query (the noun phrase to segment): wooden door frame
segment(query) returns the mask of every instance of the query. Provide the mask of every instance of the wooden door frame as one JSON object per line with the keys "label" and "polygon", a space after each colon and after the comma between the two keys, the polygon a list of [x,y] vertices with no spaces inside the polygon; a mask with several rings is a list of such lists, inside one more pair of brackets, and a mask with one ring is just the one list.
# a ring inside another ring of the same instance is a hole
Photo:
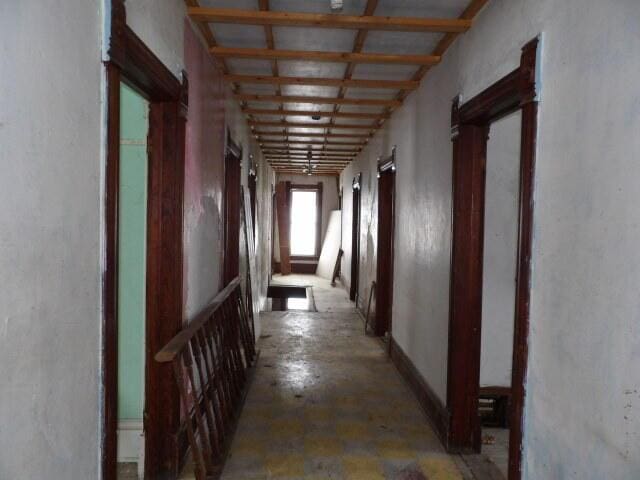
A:
{"label": "wooden door frame", "polygon": [[[390,156],[378,161],[378,215],[377,244],[376,279],[376,309],[374,330],[375,336],[384,336],[387,331],[391,334],[392,322],[393,288],[394,250],[395,212],[395,182],[396,160],[396,148],[394,145]],[[381,181],[386,175],[391,175],[391,189],[392,201],[388,204],[382,201]],[[381,258],[381,242],[383,235],[390,235],[388,258]],[[380,229],[380,218],[384,215],[390,215],[391,224],[389,229]]]}
{"label": "wooden door frame", "polygon": [[253,159],[253,155],[249,155],[250,165],[248,175],[248,187],[250,198],[251,209],[252,225],[252,229],[254,237],[254,244],[257,244],[257,240],[255,238],[256,230],[257,190],[257,173],[256,168],[252,164]]}
{"label": "wooden door frame", "polygon": [[112,0],[109,59],[106,63],[107,113],[107,142],[105,188],[105,270],[103,278],[103,402],[104,408],[102,428],[103,432],[101,467],[104,480],[116,480],[117,473],[118,329],[117,307],[118,301],[118,221],[120,142],[120,83],[125,83],[150,102],[148,145],[149,159],[147,221],[147,283],[146,304],[145,399],[144,425],[146,445],[145,460],[145,475],[154,478],[169,478],[178,472],[178,457],[177,434],[180,412],[177,390],[170,368],[154,362],[153,355],[181,329],[183,317],[183,250],[182,236],[185,126],[188,101],[186,75],[181,83],[127,25],[124,0]]}
{"label": "wooden door frame", "polygon": [[[223,222],[222,277],[222,285],[225,286],[235,278],[239,274],[240,262],[240,210],[243,199],[240,192],[242,183],[242,160],[243,150],[241,144],[234,141],[229,128],[227,126],[224,160],[224,187],[223,210]],[[229,200],[229,186],[227,180],[228,169],[228,162],[237,162],[238,176],[237,195],[232,204]],[[232,234],[231,229],[237,227],[238,242],[236,255],[230,255],[232,246],[230,244]],[[230,225],[230,212],[236,212],[237,218],[237,225]]]}
{"label": "wooden door frame", "polygon": [[483,244],[486,147],[490,123],[514,112],[522,111],[520,162],[519,211],[513,354],[510,424],[509,480],[519,480],[521,476],[523,416],[528,353],[529,311],[533,212],[533,188],[537,123],[537,94],[536,90],[538,38],[523,46],[520,64],[518,68],[463,105],[456,99],[452,108],[453,172],[452,243],[447,392],[447,408],[450,418],[447,436],[447,446],[450,451],[478,451],[480,447],[480,429],[477,415],[480,363]]}
{"label": "wooden door frame", "polygon": [[352,184],[352,237],[351,260],[351,276],[349,297],[351,301],[355,301],[357,307],[357,298],[359,285],[359,262],[360,230],[361,186],[361,178],[362,174],[358,173],[353,179]]}

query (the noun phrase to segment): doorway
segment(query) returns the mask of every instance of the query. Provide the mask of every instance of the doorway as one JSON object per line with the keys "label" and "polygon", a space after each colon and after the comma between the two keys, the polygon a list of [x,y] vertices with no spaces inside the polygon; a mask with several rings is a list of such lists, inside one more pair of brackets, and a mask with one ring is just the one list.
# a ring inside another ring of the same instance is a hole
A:
{"label": "doorway", "polygon": [[[521,479],[521,455],[529,315],[529,293],[533,206],[533,181],[537,111],[536,68],[538,40],[534,39],[522,49],[520,67],[463,105],[455,100],[452,111],[453,153],[453,177],[452,240],[449,329],[449,350],[447,368],[447,406],[449,422],[446,434],[448,450],[452,452],[480,452],[483,446],[482,414],[493,414],[495,420],[500,410],[498,403],[502,401],[502,426],[508,425],[508,479]],[[496,346],[488,337],[497,331],[504,335]],[[496,408],[487,410],[486,400],[493,400]],[[492,128],[497,144],[488,139]],[[501,162],[510,162],[507,168]]]}
{"label": "doorway", "polygon": [[356,308],[358,301],[359,277],[360,243],[360,217],[361,201],[360,190],[361,174],[359,174],[353,179],[352,186],[352,234],[351,257],[351,271],[350,292],[349,294],[350,300],[356,302]]}
{"label": "doorway", "polygon": [[238,144],[233,141],[229,131],[227,131],[227,143],[225,155],[225,176],[224,221],[224,244],[223,253],[224,257],[223,282],[224,286],[228,285],[231,281],[239,275],[240,235],[240,212],[242,199],[241,196],[241,166],[242,150]]}
{"label": "doorway", "polygon": [[509,425],[508,412],[511,392],[514,322],[515,316],[515,287],[518,223],[518,196],[521,112],[518,110],[490,124],[486,158],[485,177],[484,226],[481,328],[479,410],[481,427],[481,450],[507,478],[508,465]]}
{"label": "doorway", "polygon": [[[105,271],[103,279],[103,427],[101,469],[104,480],[116,480],[118,475],[119,421],[133,409],[138,416],[142,405],[142,430],[144,434],[144,448],[139,447],[138,463],[144,463],[144,475],[148,478],[169,478],[176,476],[183,453],[179,440],[180,413],[177,387],[170,367],[155,362],[153,356],[183,327],[182,271],[184,154],[187,101],[187,84],[185,75],[182,85],[126,24],[126,11],[123,0],[112,0],[109,59],[106,65],[107,95],[107,132],[105,186]],[[139,112],[148,111],[148,133],[139,121],[131,138],[121,137],[128,127],[120,109],[135,105]],[[136,391],[132,395],[133,403],[126,403],[125,375],[136,376]],[[136,361],[119,358],[125,351],[125,340],[134,339],[131,352]],[[132,294],[134,299],[128,307],[124,302],[125,294]],[[138,332],[128,337],[126,329],[134,325]],[[127,264],[126,255],[133,252],[134,262]],[[134,156],[138,163],[129,164],[128,155]],[[122,323],[132,318],[136,319],[136,324]],[[136,288],[126,292],[127,282]]]}
{"label": "doorway", "polygon": [[395,147],[391,155],[387,158],[380,161],[378,165],[378,213],[376,287],[375,293],[376,305],[375,326],[374,331],[376,336],[390,338],[392,330],[392,320],[394,249],[394,235],[395,179]]}

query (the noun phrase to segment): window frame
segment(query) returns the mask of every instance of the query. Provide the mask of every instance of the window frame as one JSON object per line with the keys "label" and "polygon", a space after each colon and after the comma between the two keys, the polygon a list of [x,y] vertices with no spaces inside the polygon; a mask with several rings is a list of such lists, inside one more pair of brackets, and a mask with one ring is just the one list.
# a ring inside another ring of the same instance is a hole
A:
{"label": "window frame", "polygon": [[[294,191],[312,191],[316,192],[316,234],[315,251],[313,255],[290,255],[290,261],[309,260],[318,261],[321,252],[322,228],[322,215],[323,185],[321,181],[316,184],[288,184],[287,199],[290,213],[292,210],[292,195]],[[290,225],[289,232],[289,245],[292,245],[292,229]]]}

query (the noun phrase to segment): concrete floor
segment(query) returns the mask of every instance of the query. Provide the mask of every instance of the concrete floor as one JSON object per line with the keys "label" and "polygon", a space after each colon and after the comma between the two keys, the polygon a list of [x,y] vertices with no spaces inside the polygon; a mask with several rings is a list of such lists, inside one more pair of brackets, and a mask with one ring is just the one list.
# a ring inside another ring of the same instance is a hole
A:
{"label": "concrete floor", "polygon": [[311,276],[292,275],[287,277],[275,277],[273,283],[313,285],[317,312],[266,312],[262,314],[263,333],[259,345],[261,353],[254,382],[250,389],[226,465],[222,480],[277,479],[348,479],[441,480],[473,478],[463,474],[464,464],[459,458],[446,454],[414,397],[376,340],[363,334],[363,323],[341,286],[331,288],[328,281]]}

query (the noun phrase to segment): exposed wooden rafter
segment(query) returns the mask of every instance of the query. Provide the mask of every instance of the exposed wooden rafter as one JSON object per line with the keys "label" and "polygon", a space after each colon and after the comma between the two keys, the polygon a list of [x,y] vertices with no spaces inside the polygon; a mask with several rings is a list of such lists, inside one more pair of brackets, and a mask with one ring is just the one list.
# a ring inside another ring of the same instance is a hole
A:
{"label": "exposed wooden rafter", "polygon": [[362,147],[366,145],[365,143],[355,142],[339,142],[317,141],[303,141],[295,140],[297,141],[283,140],[259,140],[260,145],[319,145],[342,146],[353,146]]}
{"label": "exposed wooden rafter", "polygon": [[276,132],[254,131],[253,134],[261,136],[265,136],[292,137],[325,138],[370,138],[370,134],[339,134],[333,133],[329,134],[321,133],[290,132]]}
{"label": "exposed wooden rafter", "polygon": [[[346,155],[354,155],[360,152],[368,140],[403,102],[410,92],[417,89],[429,69],[438,64],[450,45],[472,26],[475,17],[489,0],[471,0],[459,18],[392,17],[375,15],[378,0],[368,0],[361,15],[325,14],[271,11],[269,0],[258,0],[258,9],[252,10],[201,7],[197,0],[185,0],[189,16],[193,20],[203,36],[212,55],[221,66],[225,78],[230,84],[265,155],[295,155],[314,146],[314,152],[342,152]],[[350,29],[357,31],[351,51],[319,51],[295,49],[298,45],[276,45],[273,26]],[[369,31],[438,32],[444,34],[433,51],[398,54],[362,51]],[[217,43],[210,24],[258,25],[264,28],[266,48],[240,48],[233,45],[222,46]],[[327,78],[280,75],[279,61],[292,61],[346,63],[346,68],[341,78]],[[359,64],[415,65],[419,67],[409,80],[354,78],[355,67]],[[230,71],[226,59],[252,59],[271,62],[271,76],[247,75]],[[346,98],[347,88],[390,90],[393,98]],[[284,95],[284,86],[337,87],[337,93],[333,96],[305,95],[305,89]],[[275,94],[244,93],[239,90],[243,84],[274,85]],[[285,109],[285,104],[330,105],[330,111],[301,110]],[[383,111],[375,112],[344,110],[344,105],[379,107]],[[286,121],[291,116],[328,118],[323,122]],[[246,108],[249,103],[274,103],[278,108]],[[337,122],[341,118],[371,120],[351,125]],[[313,133],[291,132],[287,128],[309,128]],[[332,141],[328,139],[363,139],[363,143]],[[282,131],[258,131],[255,127],[279,127]],[[278,121],[261,116],[276,116]],[[318,140],[300,141],[305,138]]]}
{"label": "exposed wooden rafter", "polygon": [[262,109],[255,109],[247,108],[243,110],[246,114],[257,115],[276,115],[299,116],[322,117],[335,117],[355,119],[376,119],[381,120],[389,117],[389,113],[371,113],[349,112],[319,111],[297,110],[284,110]]}
{"label": "exposed wooden rafter", "polygon": [[210,51],[215,57],[224,58],[256,59],[267,60],[293,60],[323,62],[365,64],[390,64],[423,65],[433,66],[440,61],[440,56],[430,55],[399,55],[372,53],[361,53],[314,51],[292,50],[281,50],[249,48],[210,47]]}
{"label": "exposed wooden rafter", "polygon": [[230,74],[224,76],[228,81],[237,83],[258,84],[289,85],[328,86],[333,87],[351,87],[398,90],[396,89],[414,90],[419,86],[419,82],[411,80],[405,81],[383,80],[353,79],[345,80],[346,79],[326,78],[269,76],[235,75]]}
{"label": "exposed wooden rafter", "polygon": [[[321,129],[328,128],[331,124],[325,123],[297,122],[290,122],[282,121],[278,122],[266,121],[260,121],[252,120],[248,122],[250,126],[263,126],[287,128],[306,128]],[[352,125],[348,124],[341,124],[337,125],[331,125],[332,129],[345,129],[368,130],[374,130],[379,127],[376,125],[366,125],[356,124]]]}
{"label": "exposed wooden rafter", "polygon": [[239,94],[235,97],[241,101],[251,102],[286,103],[304,103],[322,105],[333,105],[337,104],[342,105],[370,106],[393,107],[400,106],[402,102],[395,100],[371,99],[327,97],[313,96],[294,96],[247,94]]}
{"label": "exposed wooden rafter", "polygon": [[[354,156],[361,150],[351,148],[347,149],[335,148],[315,148],[311,147],[312,152],[316,153],[323,152],[321,153],[349,156]],[[292,147],[266,147],[262,150],[265,154],[274,152],[276,153],[283,152],[290,153],[303,152],[307,152],[311,148]]]}
{"label": "exposed wooden rafter", "polygon": [[262,11],[197,7],[190,7],[187,14],[194,20],[200,22],[257,25],[300,27],[333,28],[378,30],[383,31],[430,32],[464,32],[471,27],[471,22],[463,19],[451,19],[406,17],[356,16],[337,14],[322,14]]}

